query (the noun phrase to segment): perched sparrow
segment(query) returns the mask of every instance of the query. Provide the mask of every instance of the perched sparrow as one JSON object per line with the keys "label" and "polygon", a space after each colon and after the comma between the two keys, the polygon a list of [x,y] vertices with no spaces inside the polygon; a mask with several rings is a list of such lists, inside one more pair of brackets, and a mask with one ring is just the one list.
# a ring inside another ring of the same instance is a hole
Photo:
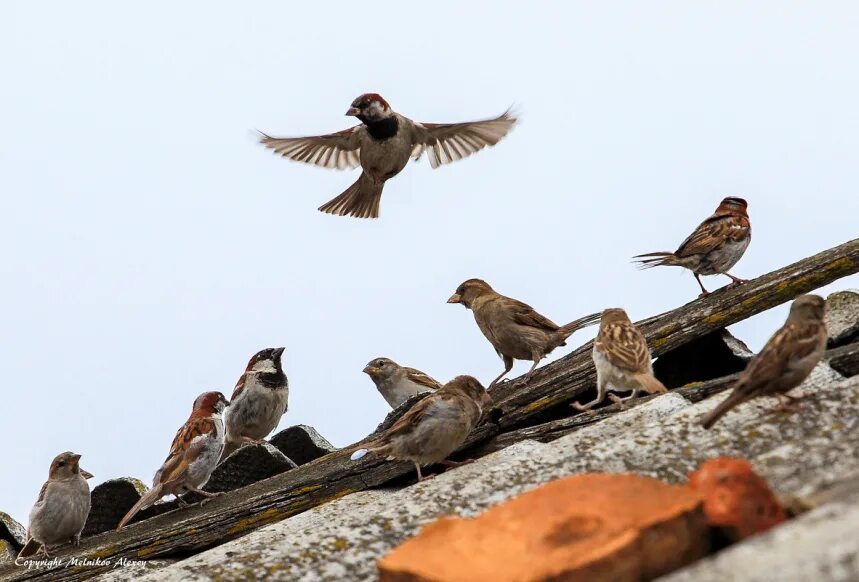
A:
{"label": "perched sparrow", "polygon": [[596,399],[584,405],[573,403],[572,407],[582,411],[589,411],[594,406],[602,402],[606,397],[608,385],[617,390],[632,390],[632,395],[622,399],[609,395],[617,404],[635,398],[642,389],[650,394],[667,392],[665,386],[654,377],[651,362],[651,355],[643,335],[637,327],[632,323],[624,310],[620,308],[609,308],[602,312],[599,332],[595,340],[592,355],[597,372],[597,384],[598,394]]}
{"label": "perched sparrow", "polygon": [[288,405],[288,380],[282,368],[281,358],[285,348],[280,347],[261,350],[251,358],[244,372],[237,383],[224,416],[226,439],[222,459],[226,458],[235,450],[245,444],[258,444],[276,428]]}
{"label": "perched sparrow", "polygon": [[448,124],[418,123],[393,111],[388,103],[378,94],[369,93],[360,96],[354,100],[345,115],[357,117],[363,124],[345,130],[321,136],[278,138],[262,134],[261,142],[276,153],[294,160],[334,169],[351,169],[361,165],[363,171],[357,181],[340,195],[319,208],[322,212],[344,216],[348,215],[361,218],[375,218],[379,216],[379,205],[385,181],[397,175],[406,165],[410,158],[418,159],[423,152],[427,150],[432,168],[467,157],[485,147],[497,144],[518,120],[508,111],[495,118],[481,121]]}
{"label": "perched sparrow", "polygon": [[70,452],[64,452],[55,457],[51,464],[48,479],[42,486],[37,501],[30,512],[27,536],[27,542],[18,555],[23,558],[40,552],[49,558],[48,547],[70,542],[77,546],[80,542],[80,537],[90,511],[90,490],[86,480],[94,476],[79,467],[81,455]]}
{"label": "perched sparrow", "polygon": [[363,370],[374,382],[378,390],[390,406],[395,409],[415,394],[433,391],[441,388],[441,384],[437,381],[419,370],[413,368],[401,366],[388,358],[381,357],[370,361]]}
{"label": "perched sparrow", "polygon": [[224,446],[224,430],[222,414],[228,403],[221,392],[207,392],[202,394],[195,400],[191,415],[181,428],[177,431],[168,456],[153,478],[153,485],[128,512],[119,523],[117,529],[124,527],[137,513],[167,495],[174,495],[180,503],[187,504],[180,494],[187,492],[195,492],[207,498],[215,497],[222,494],[205,492],[200,489],[208,480],[217,464]]}
{"label": "perched sparrow", "polygon": [[769,340],[760,353],[756,355],[741,374],[731,394],[703,419],[702,426],[708,429],[726,413],[741,403],[760,396],[774,396],[783,397],[793,404],[797,399],[786,394],[805,380],[820,360],[825,350],[827,333],[824,321],[825,303],[821,297],[809,294],[798,297],[792,304],[786,322]]}
{"label": "perched sparrow", "polygon": [[579,329],[596,323],[600,317],[599,313],[588,315],[563,326],[559,326],[524,303],[497,293],[485,281],[478,279],[469,279],[461,284],[447,302],[452,303],[460,303],[472,310],[477,324],[503,361],[505,367],[502,373],[489,384],[491,388],[512,369],[514,359],[533,361],[533,365],[525,377],[526,381],[542,359],[557,347],[566,345],[565,340],[573,333]]}
{"label": "perched sparrow", "polygon": [[686,239],[674,253],[664,252],[655,252],[636,256],[641,268],[649,268],[663,265],[684,267],[692,271],[702,290],[701,297],[709,293],[702,285],[700,275],[724,274],[732,279],[731,286],[747,282],[730,274],[728,270],[734,266],[744,254],[751,240],[751,228],[747,210],[747,203],[743,198],[725,197],[714,213],[698,226],[694,232]]}
{"label": "perched sparrow", "polygon": [[360,459],[370,451],[395,459],[412,461],[415,465],[419,481],[424,480],[420,466],[442,463],[448,466],[456,466],[463,464],[444,460],[462,444],[481,417],[484,409],[491,405],[492,400],[478,380],[470,376],[462,375],[456,377],[438,390],[417,403],[397,421],[381,436],[367,443],[352,455],[352,460]]}

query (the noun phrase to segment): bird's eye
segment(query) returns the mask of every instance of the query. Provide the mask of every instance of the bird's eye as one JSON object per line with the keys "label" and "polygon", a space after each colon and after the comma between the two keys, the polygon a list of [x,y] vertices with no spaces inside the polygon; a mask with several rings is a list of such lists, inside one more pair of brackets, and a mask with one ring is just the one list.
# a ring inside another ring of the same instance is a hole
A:
{"label": "bird's eye", "polygon": [[378,367],[383,367],[385,366],[385,362],[383,361],[378,361],[377,364]]}
{"label": "bird's eye", "polygon": [[64,461],[60,461],[59,463],[58,461],[58,466],[61,467],[65,466],[66,464],[66,462]]}

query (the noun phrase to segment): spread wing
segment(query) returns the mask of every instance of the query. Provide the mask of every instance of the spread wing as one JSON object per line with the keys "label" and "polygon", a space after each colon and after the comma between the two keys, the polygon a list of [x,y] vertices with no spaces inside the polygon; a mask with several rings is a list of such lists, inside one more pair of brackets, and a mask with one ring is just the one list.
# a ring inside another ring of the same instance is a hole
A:
{"label": "spread wing", "polygon": [[465,158],[487,146],[494,146],[504,137],[517,122],[517,118],[509,110],[495,118],[479,121],[444,124],[428,123],[416,124],[417,136],[417,146],[412,154],[419,155],[427,150],[432,168]]}
{"label": "spread wing", "polygon": [[288,137],[280,138],[270,136],[261,132],[260,142],[275,153],[293,160],[339,170],[356,168],[360,163],[360,142],[362,126],[358,125],[348,129],[326,135],[302,137]]}
{"label": "spread wing", "polygon": [[686,257],[701,254],[706,254],[714,250],[727,241],[742,241],[749,235],[750,225],[749,221],[743,217],[731,214],[717,214],[712,215],[699,225],[692,234],[683,241],[675,253],[676,257]]}
{"label": "spread wing", "polygon": [[616,322],[608,325],[600,331],[595,341],[596,348],[602,352],[612,365],[631,372],[640,372],[647,371],[650,363],[650,354],[644,336],[634,325],[624,322]]}
{"label": "spread wing", "polygon": [[405,368],[409,380],[433,390],[439,389],[442,385],[437,381],[431,377],[417,369],[407,367]]}
{"label": "spread wing", "polygon": [[179,430],[172,444],[170,453],[153,480],[153,486],[170,482],[182,478],[189,464],[194,461],[200,452],[205,439],[201,438],[210,435],[214,435],[217,431],[214,419],[207,417],[192,417]]}

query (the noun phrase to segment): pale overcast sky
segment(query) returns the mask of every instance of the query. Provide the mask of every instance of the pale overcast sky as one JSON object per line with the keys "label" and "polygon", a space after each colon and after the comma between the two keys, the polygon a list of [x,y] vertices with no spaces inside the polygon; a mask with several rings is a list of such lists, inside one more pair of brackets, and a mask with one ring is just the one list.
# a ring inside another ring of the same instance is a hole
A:
{"label": "pale overcast sky", "polygon": [[[637,320],[694,300],[699,290],[690,272],[668,268],[637,272],[628,259],[636,253],[674,249],[726,194],[748,198],[754,240],[733,274],[751,278],[856,236],[859,171],[859,8],[853,2],[445,2],[253,2],[10,2],[0,5],[0,120],[0,190],[3,194],[1,364],[6,396],[0,460],[5,478],[0,508],[24,523],[55,454],[69,449],[83,454],[82,465],[101,480],[133,474],[149,484],[198,393],[218,388],[228,396],[251,354],[264,347],[284,345],[291,405],[280,426],[309,423],[339,447],[361,438],[382,419],[388,408],[361,368],[381,354],[445,380],[464,372],[489,382],[503,366],[467,311],[444,302],[463,279],[481,277],[560,323],[609,306],[623,306]],[[278,135],[327,133],[352,124],[343,114],[356,95],[379,91],[397,111],[421,121],[452,122],[493,116],[516,103],[523,121],[499,146],[435,171],[422,159],[387,184],[378,221],[333,217],[315,210],[355,181],[357,173],[321,169],[277,158],[254,141],[254,128]],[[758,349],[786,315],[785,305],[731,329]],[[594,335],[594,328],[552,355],[558,358]],[[704,283],[713,290],[729,282],[726,277],[708,277]],[[859,287],[855,276],[827,289]]]}

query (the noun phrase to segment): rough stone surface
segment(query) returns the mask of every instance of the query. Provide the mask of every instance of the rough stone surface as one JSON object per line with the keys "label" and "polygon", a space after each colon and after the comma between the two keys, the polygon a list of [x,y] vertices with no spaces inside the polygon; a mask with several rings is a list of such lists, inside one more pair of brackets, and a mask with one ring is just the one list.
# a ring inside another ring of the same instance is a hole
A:
{"label": "rough stone surface", "polygon": [[26,542],[26,528],[9,515],[0,511],[0,540],[6,540],[19,550]]}
{"label": "rough stone surface", "polygon": [[281,431],[272,437],[269,442],[297,465],[302,465],[336,450],[334,446],[318,433],[313,427],[306,425],[296,425]]}
{"label": "rough stone surface", "polygon": [[5,539],[0,539],[0,564],[5,565],[14,562],[15,559],[20,548],[15,546],[9,541]]}
{"label": "rough stone surface", "polygon": [[660,579],[661,582],[770,582],[776,580],[780,582],[805,582],[809,581],[832,582],[853,582],[859,578],[859,493],[854,489],[848,497],[826,504],[766,533],[730,547],[710,558]]}
{"label": "rough stone surface", "polygon": [[771,413],[767,400],[740,405],[708,432],[699,427],[700,419],[722,399],[722,395],[692,405],[678,393],[669,393],[546,444],[526,440],[427,481],[398,490],[379,490],[354,493],[269,526],[172,565],[142,580],[200,580],[216,577],[226,580],[262,578],[286,580],[366,580],[375,578],[375,561],[424,525],[442,515],[470,516],[531,488],[557,478],[588,472],[635,472],[673,483],[685,483],[687,474],[707,459],[725,455],[747,458],[777,493],[810,495],[859,471],[855,445],[859,438],[859,376],[846,381],[823,363],[795,393],[809,395],[800,414]]}
{"label": "rough stone surface", "polygon": [[380,561],[378,566],[381,581],[488,582],[515,580],[521,582],[568,579],[619,580],[647,580],[689,564],[703,557],[708,549],[708,528],[700,496],[687,486],[669,485],[643,476],[592,473],[556,480],[499,505],[472,519],[444,517],[428,525],[415,537],[403,543]]}
{"label": "rough stone surface", "polygon": [[270,477],[288,470],[296,468],[298,465],[294,462],[278,448],[268,443],[244,446],[235,451],[226,459],[217,466],[203,490],[210,492],[230,491]]}
{"label": "rough stone surface", "polygon": [[829,336],[829,341],[831,346],[843,345],[859,339],[859,290],[847,290],[830,294],[826,299],[827,309],[826,323]]}
{"label": "rough stone surface", "polygon": [[91,509],[84,529],[83,536],[89,536],[114,529],[122,518],[146,490],[146,486],[139,479],[129,478],[120,478],[106,481],[96,486],[91,492]]}
{"label": "rough stone surface", "polygon": [[694,382],[699,382],[718,378],[738,372],[744,369],[754,354],[745,344],[724,328],[700,337],[657,358],[653,365],[655,375],[670,389]]}

